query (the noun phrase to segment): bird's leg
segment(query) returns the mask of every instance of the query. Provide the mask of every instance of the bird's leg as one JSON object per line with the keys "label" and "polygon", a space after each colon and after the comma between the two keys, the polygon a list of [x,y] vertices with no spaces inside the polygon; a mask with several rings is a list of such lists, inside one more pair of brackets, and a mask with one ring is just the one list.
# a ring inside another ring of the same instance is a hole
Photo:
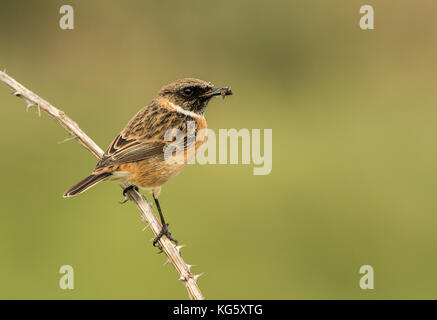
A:
{"label": "bird's leg", "polygon": [[158,246],[162,253],[162,248],[161,248],[159,243],[158,242],[164,235],[171,241],[173,241],[177,246],[178,242],[178,241],[171,236],[171,234],[168,229],[169,225],[170,224],[166,223],[160,207],[160,205],[157,197],[153,193],[153,197],[155,201],[160,217],[160,219],[162,224],[162,228],[160,232],[157,237],[153,240],[153,245],[154,247]]}
{"label": "bird's leg", "polygon": [[127,196],[127,192],[131,190],[134,190],[138,192],[139,190],[137,186],[133,185],[129,185],[129,186],[124,189],[123,188],[123,192],[124,200],[119,204],[123,204],[125,203],[130,199]]}

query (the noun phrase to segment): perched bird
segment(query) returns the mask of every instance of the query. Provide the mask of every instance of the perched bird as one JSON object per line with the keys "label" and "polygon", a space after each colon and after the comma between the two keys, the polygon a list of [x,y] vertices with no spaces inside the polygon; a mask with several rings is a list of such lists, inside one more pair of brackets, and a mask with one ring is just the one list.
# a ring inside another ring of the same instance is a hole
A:
{"label": "perched bird", "polygon": [[[169,225],[165,222],[158,199],[162,185],[180,172],[186,165],[188,161],[168,161],[165,150],[171,144],[176,142],[185,158],[188,152],[197,150],[205,140],[192,138],[199,130],[206,129],[207,125],[204,115],[206,106],[212,97],[231,95],[233,91],[228,87],[215,87],[208,82],[193,78],[185,78],[174,82],[162,88],[150,104],[140,110],[128,123],[121,133],[116,136],[91,174],[66,191],[63,197],[71,197],[81,193],[103,180],[115,180],[128,183],[129,187],[123,190],[124,197],[128,190],[141,188],[151,190],[159,213],[162,225],[162,230],[154,240],[153,245],[157,244],[159,239],[164,235],[176,243],[168,229]],[[179,139],[168,139],[168,134],[176,129],[181,133]]]}

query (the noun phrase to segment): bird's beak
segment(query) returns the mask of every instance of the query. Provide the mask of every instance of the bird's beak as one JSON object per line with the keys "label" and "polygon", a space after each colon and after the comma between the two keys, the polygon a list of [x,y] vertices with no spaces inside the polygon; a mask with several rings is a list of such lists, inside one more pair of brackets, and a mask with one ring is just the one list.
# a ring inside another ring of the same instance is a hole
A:
{"label": "bird's beak", "polygon": [[232,92],[230,87],[214,87],[210,89],[204,96],[210,97],[217,96],[222,96],[223,100],[227,95],[232,95]]}

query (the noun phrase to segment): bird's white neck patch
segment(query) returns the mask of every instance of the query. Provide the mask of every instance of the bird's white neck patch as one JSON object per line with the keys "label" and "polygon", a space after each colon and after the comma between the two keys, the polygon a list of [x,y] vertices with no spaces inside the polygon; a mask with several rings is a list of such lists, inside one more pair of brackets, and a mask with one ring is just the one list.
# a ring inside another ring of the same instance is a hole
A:
{"label": "bird's white neck patch", "polygon": [[169,102],[169,103],[172,107],[173,108],[178,112],[188,116],[195,117],[193,118],[204,117],[194,112],[187,110],[183,108],[178,105],[175,104],[170,101]]}

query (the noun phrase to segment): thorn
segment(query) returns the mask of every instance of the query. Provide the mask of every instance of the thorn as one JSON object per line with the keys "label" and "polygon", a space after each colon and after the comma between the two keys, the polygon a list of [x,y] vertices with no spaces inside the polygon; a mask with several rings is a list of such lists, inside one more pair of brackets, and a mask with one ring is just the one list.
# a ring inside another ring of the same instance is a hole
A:
{"label": "thorn", "polygon": [[180,281],[186,281],[185,277],[182,276],[177,279]]}
{"label": "thorn", "polygon": [[180,252],[180,250],[185,247],[187,246],[185,245],[180,245],[176,246],[176,250],[177,250],[179,254]]}
{"label": "thorn", "polygon": [[191,268],[196,266],[197,265],[193,265],[187,264],[188,271],[191,272]]}
{"label": "thorn", "polygon": [[[31,107],[37,107],[38,109],[38,114],[40,118],[41,116],[41,109],[39,105],[36,105],[32,102],[25,98],[24,98],[26,102],[26,112],[28,112]],[[17,92],[15,92],[14,95],[16,96],[21,97],[21,94]]]}
{"label": "thorn", "polygon": [[142,230],[143,232],[150,227],[148,226],[150,225],[146,225]]}
{"label": "thorn", "polygon": [[199,273],[201,274],[193,275],[193,278],[196,283],[197,281],[204,273]]}
{"label": "thorn", "polygon": [[170,262],[170,261],[168,257],[167,256],[166,260],[163,265],[164,266],[171,263]]}
{"label": "thorn", "polygon": [[65,138],[65,139],[57,143],[60,144],[73,140],[73,139],[77,139],[77,138],[76,136],[72,136],[72,137]]}

